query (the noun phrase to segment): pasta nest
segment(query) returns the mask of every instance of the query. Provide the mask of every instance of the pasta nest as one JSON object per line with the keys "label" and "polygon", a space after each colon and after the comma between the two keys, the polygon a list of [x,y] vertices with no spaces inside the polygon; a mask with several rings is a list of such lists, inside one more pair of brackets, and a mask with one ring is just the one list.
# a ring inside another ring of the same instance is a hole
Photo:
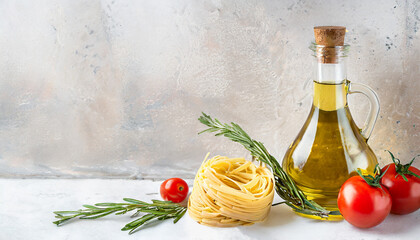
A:
{"label": "pasta nest", "polygon": [[253,162],[248,161],[243,158],[231,158],[220,156],[216,156],[207,160],[209,155],[208,153],[195,178],[192,192],[189,198],[188,207],[189,215],[196,221],[204,225],[222,227],[231,227],[241,225],[248,225],[265,220],[270,210],[274,195],[274,180],[272,172],[264,165],[256,166]]}

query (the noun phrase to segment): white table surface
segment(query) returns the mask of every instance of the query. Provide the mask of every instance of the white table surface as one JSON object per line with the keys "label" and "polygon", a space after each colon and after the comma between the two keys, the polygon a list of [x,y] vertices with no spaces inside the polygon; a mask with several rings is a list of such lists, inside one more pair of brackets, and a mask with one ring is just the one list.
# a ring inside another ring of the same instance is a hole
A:
{"label": "white table surface", "polygon": [[78,239],[100,240],[113,239],[235,239],[245,240],[250,239],[363,239],[420,239],[420,210],[414,213],[403,216],[390,215],[382,224],[373,228],[364,230],[355,228],[345,221],[337,222],[331,222],[319,221],[303,218],[296,215],[286,206],[281,205],[273,207],[268,218],[265,222],[249,226],[229,228],[214,228],[200,225],[192,220],[187,213],[176,225],[169,220],[146,228],[132,235],[119,230],[130,221],[129,215],[115,216],[108,216],[102,219],[92,220],[77,220],[57,228],[53,223],[54,219],[53,210],[75,210],[80,208],[82,204],[91,204],[99,202],[122,202],[122,197],[128,197],[144,200],[157,199],[161,198],[158,193],[160,182],[145,180],[57,179],[0,179],[0,240],[40,239],[44,240],[53,239]]}

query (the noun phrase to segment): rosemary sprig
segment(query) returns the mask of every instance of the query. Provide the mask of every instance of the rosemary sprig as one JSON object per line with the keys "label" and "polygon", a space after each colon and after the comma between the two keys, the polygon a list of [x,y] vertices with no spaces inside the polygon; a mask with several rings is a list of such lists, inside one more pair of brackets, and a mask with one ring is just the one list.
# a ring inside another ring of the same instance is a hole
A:
{"label": "rosemary sprig", "polygon": [[297,187],[295,183],[285,171],[281,167],[277,160],[270,154],[262,143],[251,138],[239,125],[232,122],[231,124],[223,124],[217,119],[213,119],[208,115],[203,113],[198,120],[209,128],[199,133],[200,134],[206,132],[216,132],[215,136],[223,135],[233,141],[241,144],[250,152],[253,157],[269,166],[272,170],[275,180],[276,193],[284,200],[284,203],[291,207],[297,212],[317,216],[324,218],[330,215],[340,215],[339,211],[329,211],[322,207],[312,200],[308,200],[305,194]]}
{"label": "rosemary sprig", "polygon": [[92,205],[83,205],[84,208],[76,211],[55,211],[54,213],[59,220],[52,222],[58,226],[60,226],[72,219],[97,219],[115,213],[115,215],[121,215],[134,210],[137,211],[130,217],[137,217],[142,213],[146,213],[146,214],[127,224],[120,230],[127,231],[131,234],[141,229],[141,227],[155,221],[159,221],[174,218],[174,224],[185,215],[187,208],[179,205],[170,201],[166,201],[152,200],[152,203],[148,203],[134,199],[128,198],[124,198],[123,200],[128,203],[99,203]]}

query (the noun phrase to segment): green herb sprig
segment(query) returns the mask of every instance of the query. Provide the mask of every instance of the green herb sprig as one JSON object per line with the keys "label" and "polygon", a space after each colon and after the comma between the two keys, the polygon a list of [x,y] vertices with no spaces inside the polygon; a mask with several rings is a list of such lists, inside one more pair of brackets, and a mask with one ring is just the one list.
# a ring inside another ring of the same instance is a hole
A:
{"label": "green herb sprig", "polygon": [[131,217],[137,217],[142,213],[146,214],[125,225],[121,230],[123,231],[127,231],[131,234],[141,229],[141,227],[155,221],[160,221],[173,218],[175,223],[182,218],[188,208],[179,205],[170,201],[152,200],[152,203],[148,203],[134,199],[128,198],[123,198],[128,203],[99,203],[92,205],[82,205],[86,209],[82,209],[75,211],[55,211],[54,213],[59,220],[52,222],[58,226],[60,226],[72,219],[97,219],[115,213],[115,215],[122,215],[133,210],[137,210]]}
{"label": "green herb sprig", "polygon": [[331,215],[340,215],[339,211],[329,211],[322,207],[312,200],[308,200],[305,194],[297,187],[295,183],[285,171],[281,167],[277,160],[270,154],[262,143],[251,138],[239,125],[232,122],[231,124],[222,123],[217,119],[213,119],[208,115],[203,113],[198,120],[203,124],[209,127],[209,128],[199,133],[200,134],[206,132],[216,132],[215,136],[224,136],[235,142],[239,143],[249,151],[253,157],[269,166],[272,170],[275,180],[275,186],[277,194],[284,200],[284,203],[292,208],[297,212],[317,216],[323,218],[325,218]]}

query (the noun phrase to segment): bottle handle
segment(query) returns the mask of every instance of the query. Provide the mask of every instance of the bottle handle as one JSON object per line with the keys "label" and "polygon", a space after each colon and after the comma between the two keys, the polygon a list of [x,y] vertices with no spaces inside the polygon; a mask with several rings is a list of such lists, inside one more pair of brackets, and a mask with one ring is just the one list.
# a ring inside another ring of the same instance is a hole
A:
{"label": "bottle handle", "polygon": [[349,82],[348,87],[348,93],[350,94],[357,93],[361,93],[367,97],[369,99],[370,103],[370,110],[368,114],[368,116],[364,124],[364,126],[361,130],[361,135],[367,140],[368,140],[372,132],[378,116],[379,114],[380,106],[378,97],[374,90],[369,87],[366,85],[358,83],[353,83]]}

